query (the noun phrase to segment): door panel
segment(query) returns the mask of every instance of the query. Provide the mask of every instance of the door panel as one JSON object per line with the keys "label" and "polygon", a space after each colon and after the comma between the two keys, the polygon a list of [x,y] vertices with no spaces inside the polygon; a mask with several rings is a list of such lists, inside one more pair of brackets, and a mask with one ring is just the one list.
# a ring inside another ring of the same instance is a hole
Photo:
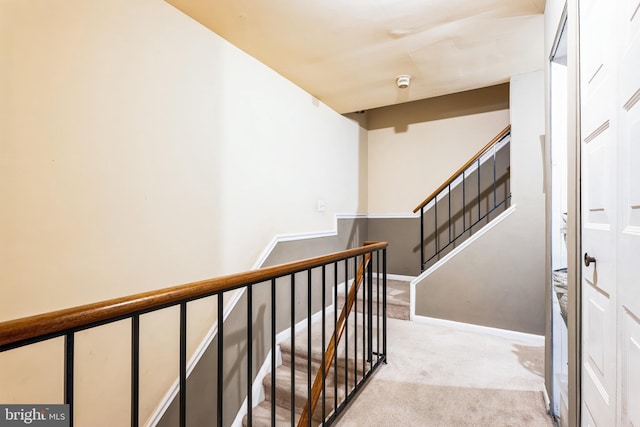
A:
{"label": "door panel", "polygon": [[619,137],[620,148],[618,157],[620,186],[618,195],[619,203],[619,231],[618,236],[619,270],[619,309],[621,314],[622,334],[619,347],[621,368],[619,373],[620,391],[620,423],[625,426],[640,426],[640,0],[626,0],[620,9],[618,18],[619,36]]}
{"label": "door panel", "polygon": [[582,267],[582,408],[582,425],[614,426],[640,426],[640,0],[580,0],[580,71],[582,158],[582,249],[597,260],[595,264]]}
{"label": "door panel", "polygon": [[640,426],[640,322],[631,312],[625,311],[624,317],[622,361],[622,425]]}
{"label": "door panel", "polygon": [[617,295],[617,240],[618,123],[616,103],[617,83],[615,3],[601,0],[594,1],[580,2],[580,68],[582,160],[582,250],[596,259],[596,263],[582,266],[582,399],[582,425],[611,426],[616,424],[617,402]]}
{"label": "door panel", "polygon": [[607,132],[608,128],[608,122],[606,122],[607,128],[597,137],[597,141],[592,141],[587,153],[587,170],[590,172],[586,175],[587,193],[586,198],[587,208],[586,226],[595,229],[610,230],[606,199],[607,195],[606,190],[607,185],[606,180],[601,178],[606,176],[608,159],[609,141],[610,132]]}
{"label": "door panel", "polygon": [[590,374],[594,380],[598,382],[599,388],[604,388],[605,372],[605,349],[606,333],[608,325],[609,301],[607,297],[600,295],[594,290],[590,290],[589,301],[586,308],[586,325],[589,343],[587,350],[588,361],[587,367],[592,368]]}

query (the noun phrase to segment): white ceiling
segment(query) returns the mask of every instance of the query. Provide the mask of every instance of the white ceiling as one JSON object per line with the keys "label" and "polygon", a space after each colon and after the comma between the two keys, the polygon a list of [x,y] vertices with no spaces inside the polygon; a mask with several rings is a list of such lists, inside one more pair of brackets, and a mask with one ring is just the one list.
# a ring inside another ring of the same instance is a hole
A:
{"label": "white ceiling", "polygon": [[[543,68],[543,15],[545,0],[167,0],[173,5],[341,113],[363,110],[483,87],[508,81],[510,76]],[[398,89],[395,84],[396,76],[407,73],[413,77],[409,89]]]}

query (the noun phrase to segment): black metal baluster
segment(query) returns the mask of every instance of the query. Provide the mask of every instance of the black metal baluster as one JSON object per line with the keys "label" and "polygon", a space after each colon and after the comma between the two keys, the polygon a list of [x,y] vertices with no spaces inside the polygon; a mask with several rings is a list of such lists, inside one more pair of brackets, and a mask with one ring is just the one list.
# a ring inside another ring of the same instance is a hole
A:
{"label": "black metal baluster", "polygon": [[380,356],[380,317],[381,313],[380,308],[380,254],[379,249],[376,253],[376,309],[377,331],[377,340],[376,344],[377,360],[379,360]]}
{"label": "black metal baluster", "polygon": [[275,414],[276,410],[275,405],[276,373],[276,312],[277,314],[276,305],[276,280],[274,277],[271,281],[271,357],[271,426],[275,426]]}
{"label": "black metal baluster", "polygon": [[180,390],[179,413],[179,418],[180,426],[182,427],[186,426],[186,354],[187,326],[186,328],[187,311],[186,302],[180,302],[180,311],[179,342],[179,378]]}
{"label": "black metal baluster", "polygon": [[465,190],[466,183],[466,179],[465,172],[466,174],[466,170],[467,169],[463,170],[462,180],[462,184],[463,202],[463,226],[461,235],[465,233],[466,231],[466,198],[465,200],[466,194],[466,188]]}
{"label": "black metal baluster", "polygon": [[387,264],[386,247],[383,250],[383,343],[384,363],[387,364]]}
{"label": "black metal baluster", "polygon": [[[357,353],[358,343],[358,293],[359,287],[354,286],[354,317],[354,388],[358,382],[357,378],[358,364],[358,357]],[[359,279],[358,274],[358,260],[356,255],[354,258],[354,284],[356,284]],[[348,358],[348,352],[347,354],[347,360]]]}
{"label": "black metal baluster", "polygon": [[131,427],[137,427],[139,424],[139,314],[134,314],[131,319]]}
{"label": "black metal baluster", "polygon": [[[311,322],[312,311],[311,304],[311,297],[312,285],[311,287],[312,278],[311,269],[307,269],[307,274],[307,342],[307,387],[308,399],[309,405],[311,402],[311,383],[312,379],[311,374],[311,345],[312,347],[311,338],[312,329]],[[311,427],[312,414],[311,411],[311,406],[308,406],[308,427]]]}
{"label": "black metal baluster", "polygon": [[337,260],[334,264],[334,337],[333,335],[334,342],[334,405],[333,409],[335,414],[337,409],[338,381],[338,345],[337,340],[338,298],[338,264]]}
{"label": "black metal baluster", "polygon": [[348,394],[348,331],[348,321],[349,317],[348,302],[349,275],[348,264],[349,259],[345,259],[345,306],[344,313],[345,311],[344,326],[344,332],[345,354],[344,358],[345,364],[345,396],[349,395]]}
{"label": "black metal baluster", "polygon": [[290,403],[290,410],[291,426],[295,427],[295,368],[296,364],[295,359],[295,333],[296,335],[295,326],[295,274],[291,274],[290,284],[290,295],[291,299],[290,303],[291,307],[290,319],[291,337],[291,363],[290,372],[291,380]]}
{"label": "black metal baluster", "polygon": [[448,237],[449,241],[448,244],[451,244],[451,200],[452,196],[451,189],[451,184],[449,184],[448,187]]}
{"label": "black metal baluster", "polygon": [[[368,265],[362,265],[362,275],[363,273],[362,282],[362,379],[364,379],[364,374],[367,369],[367,356],[369,355],[369,351],[366,346],[369,342],[367,332],[367,323],[369,319],[368,315],[369,304],[368,302],[370,298],[368,295],[369,289],[369,269],[370,261]],[[371,256],[370,253],[362,255],[362,262],[364,263],[367,255]]]}
{"label": "black metal baluster", "polygon": [[69,426],[73,427],[75,415],[74,414],[74,359],[75,346],[74,337],[74,331],[66,332],[65,339],[65,362],[64,371],[65,375],[64,390],[64,401],[69,407],[70,415]]}
{"label": "black metal baluster", "polygon": [[325,326],[326,318],[326,275],[326,265],[322,264],[322,269],[322,332],[321,344],[322,352],[321,366],[322,378],[322,425],[325,426],[326,412],[326,383],[325,374],[326,370],[325,353],[325,334],[326,324]]}
{"label": "black metal baluster", "polygon": [[425,256],[424,251],[425,240],[424,235],[424,224],[425,206],[422,206],[420,212],[420,243],[421,271],[424,271]]}
{"label": "black metal baluster", "polygon": [[480,162],[480,158],[478,158],[477,161],[478,164],[477,168],[478,188],[478,221],[480,221],[481,217],[481,191],[480,174],[480,170],[481,166]]}
{"label": "black metal baluster", "polygon": [[252,346],[253,336],[253,305],[252,286],[250,283],[247,287],[247,426],[252,427],[252,413],[253,403],[252,394],[253,374],[252,370],[253,358],[253,350]]}
{"label": "black metal baluster", "polygon": [[[370,370],[373,364],[373,297],[373,251],[370,255],[370,259],[368,267],[367,288],[369,297],[367,301],[368,309],[368,326],[367,331],[368,335],[367,342],[367,357],[370,364]],[[364,371],[363,373],[363,379],[364,377]]]}
{"label": "black metal baluster", "polygon": [[224,293],[218,293],[217,300],[218,345],[217,388],[217,426],[219,427],[223,426],[223,403],[224,367],[224,297]]}
{"label": "black metal baluster", "polygon": [[493,150],[493,178],[494,206],[494,210],[497,206],[496,185],[497,176],[496,178],[496,146],[494,143]]}
{"label": "black metal baluster", "polygon": [[439,252],[439,238],[437,212],[437,194],[434,198],[434,211],[435,223],[434,242],[435,254],[436,256]]}

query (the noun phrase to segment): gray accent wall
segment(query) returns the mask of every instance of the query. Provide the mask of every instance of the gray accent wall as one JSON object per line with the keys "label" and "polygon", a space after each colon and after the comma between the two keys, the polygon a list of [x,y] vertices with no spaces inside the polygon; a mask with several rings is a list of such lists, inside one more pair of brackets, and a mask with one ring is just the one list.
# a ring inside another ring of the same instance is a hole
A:
{"label": "gray accent wall", "polygon": [[512,138],[510,146],[511,167],[510,182],[514,212],[447,262],[416,283],[415,315],[432,317],[540,335],[545,334],[545,205],[543,175],[544,95],[544,80],[542,71],[514,77],[510,83]]}
{"label": "gray accent wall", "polygon": [[387,273],[394,274],[412,276],[416,276],[420,273],[419,224],[419,218],[415,217],[413,218],[372,218],[368,219],[369,240],[376,241],[385,241],[389,243],[387,251]]}
{"label": "gray accent wall", "polygon": [[450,191],[444,191],[438,197],[437,204],[428,204],[424,209],[424,234],[425,266],[422,270],[426,270],[459,246],[472,235],[480,230],[510,206],[510,146],[508,143],[495,153],[495,157],[491,156],[482,156],[480,168],[468,168],[466,173],[464,182],[451,187]]}
{"label": "gray accent wall", "polygon": [[516,211],[416,285],[415,313],[419,315],[540,335],[544,334],[545,323],[543,282],[534,283],[540,277],[539,266],[525,258],[528,252],[522,246],[528,246],[533,250],[540,249],[530,238],[530,230],[522,226],[521,221],[523,214],[516,205]]}

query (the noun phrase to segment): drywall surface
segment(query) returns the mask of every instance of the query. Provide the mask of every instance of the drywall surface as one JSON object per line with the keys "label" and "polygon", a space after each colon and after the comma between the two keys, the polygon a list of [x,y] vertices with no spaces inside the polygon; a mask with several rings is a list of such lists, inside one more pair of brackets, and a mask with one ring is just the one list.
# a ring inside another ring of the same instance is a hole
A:
{"label": "drywall surface", "polygon": [[389,243],[387,251],[387,273],[392,274],[411,276],[417,276],[420,272],[420,221],[418,217],[395,218],[374,218],[368,219],[368,234],[370,240],[379,241],[385,241]]}
{"label": "drywall surface", "polygon": [[386,214],[409,213],[415,208],[434,190],[451,176],[455,171],[509,124],[509,89],[505,84],[436,98],[372,110],[367,113],[369,150],[368,155],[368,206],[369,214]]}
{"label": "drywall surface", "polygon": [[545,209],[544,201],[542,137],[544,133],[544,74],[540,71],[512,77],[510,103],[512,133],[511,150],[511,177],[512,205],[516,205],[516,211],[453,258],[420,281],[416,286],[415,314],[542,335],[545,330]]}
{"label": "drywall surface", "polygon": [[[162,0],[91,2],[80,0],[8,0],[0,3],[0,236],[0,321],[208,278],[249,269],[275,234],[332,230],[336,213],[366,212],[366,133],[354,122],[342,116]],[[122,425],[129,422],[129,325],[125,320],[97,331],[79,334],[77,344],[77,425]],[[145,421],[178,374],[177,310],[167,310],[142,317],[141,422]],[[20,352],[0,355],[0,402],[61,402],[63,392],[56,368],[34,377],[41,357]],[[215,299],[189,304],[189,355],[216,318]],[[91,420],[93,404],[110,408],[108,416]],[[61,341],[40,346],[50,352],[61,352]],[[318,198],[326,204],[325,212],[316,211]]]}
{"label": "drywall surface", "polygon": [[[332,230],[335,214],[365,212],[366,174],[361,177],[361,149],[366,151],[366,135],[356,123],[340,115],[167,4],[159,0],[113,1],[107,4],[70,0],[21,2],[2,2],[2,80],[2,161],[0,188],[4,207],[0,215],[3,261],[0,271],[3,285],[3,320],[77,304],[248,269],[275,234]],[[317,199],[325,200],[326,212],[317,212]],[[39,284],[48,283],[46,293]]]}

